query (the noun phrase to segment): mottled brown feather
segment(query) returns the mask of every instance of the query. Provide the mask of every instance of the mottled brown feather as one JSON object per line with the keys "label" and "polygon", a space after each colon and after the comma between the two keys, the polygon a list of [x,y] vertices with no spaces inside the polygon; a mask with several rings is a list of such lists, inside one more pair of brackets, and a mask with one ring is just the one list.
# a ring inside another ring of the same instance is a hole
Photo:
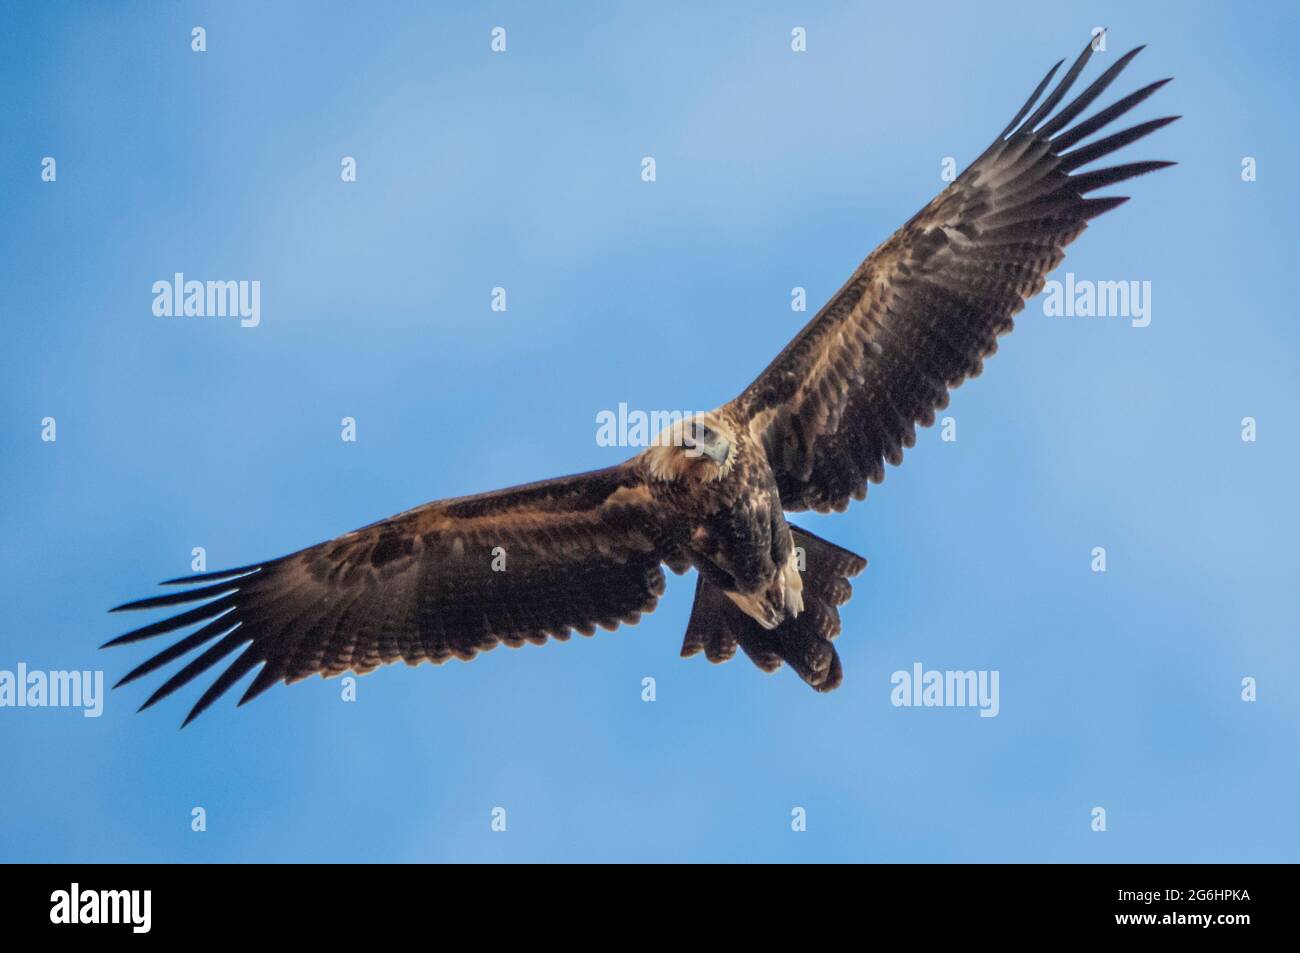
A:
{"label": "mottled brown feather", "polygon": [[[238,578],[185,592],[131,602],[118,609],[146,609],[219,596],[199,607],[125,634],[108,644],[132,642],[205,621],[205,627],[144,662],[118,684],[129,682],[212,640],[219,641],[165,683],[145,704],[146,708],[199,676],[243,645],[248,647],[201,697],[185,721],[192,720],[242,676],[261,666],[240,702],[248,701],[278,681],[290,683],[314,674],[363,673],[399,659],[413,666],[423,661],[469,660],[501,643],[513,646],[567,638],[573,628],[586,635],[634,622],[653,609],[666,584],[660,561],[670,555],[649,495],[633,468],[619,467],[425,505],[282,558],[245,568]],[[494,548],[504,551],[505,570],[493,570]],[[195,577],[196,581],[224,577],[222,572]]]}
{"label": "mottled brown feather", "polygon": [[733,657],[738,646],[762,671],[774,672],[787,662],[809,686],[824,693],[840,686],[844,672],[832,641],[840,632],[841,624],[838,607],[848,600],[853,590],[849,579],[864,570],[867,560],[802,528],[790,526],[795,546],[803,550],[803,611],[769,631],[744,612],[716,586],[701,576],[697,583],[695,600],[680,654],[687,658],[702,652],[710,662],[721,663]]}
{"label": "mottled brown feather", "polygon": [[1021,122],[1053,77],[1055,66],[1001,136],[949,186],[869,256],[843,286],[769,366],[730,406],[766,448],[786,510],[843,510],[851,499],[864,499],[869,483],[883,480],[885,463],[899,465],[905,449],[915,444],[917,424],[928,427],[948,402],[950,390],[978,373],[1029,298],[1041,291],[1046,275],[1062,261],[1065,247],[1085,229],[1089,219],[1118,205],[1123,199],[1085,199],[1085,193],[1172,164],[1164,162],[1133,163],[1091,172],[1068,174],[1169,123],[1177,116],[1147,122],[1071,152],[1065,150],[1135,106],[1164,83],[1151,84],[1068,130],[1064,127],[1098,96],[1142,48],[1127,53],[1053,118],[1047,118],[1089,61],[1091,43],[1040,107]]}

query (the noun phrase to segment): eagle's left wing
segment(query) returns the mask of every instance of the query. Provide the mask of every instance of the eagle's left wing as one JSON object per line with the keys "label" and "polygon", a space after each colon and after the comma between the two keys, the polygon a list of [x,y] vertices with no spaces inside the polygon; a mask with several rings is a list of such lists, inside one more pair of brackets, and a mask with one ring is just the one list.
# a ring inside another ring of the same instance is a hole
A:
{"label": "eagle's left wing", "polygon": [[512,646],[568,638],[571,628],[590,636],[598,626],[611,630],[653,610],[666,582],[660,563],[686,568],[662,529],[652,499],[634,467],[620,466],[474,496],[431,503],[282,558],[239,569],[172,580],[171,584],[200,584],[196,588],[128,603],[113,611],[170,607],[203,601],[203,605],[126,633],[106,644],[117,645],[200,626],[128,673],[117,685],[128,683],[206,645],[205,650],[166,681],[141,707],[151,705],[243,649],[203,693],[185,720],[187,724],[252,669],[262,666],[240,701],[241,705],[281,680],[290,683],[313,674],[363,673],[399,659],[413,665],[427,659],[438,664],[453,656],[467,661],[502,642]]}
{"label": "eagle's left wing", "polygon": [[849,500],[865,498],[868,483],[883,480],[883,463],[900,464],[903,448],[914,445],[916,424],[930,425],[948,400],[949,389],[976,374],[1027,299],[1040,292],[1046,276],[1063,258],[1065,246],[1082,233],[1089,220],[1127,200],[1119,197],[1087,199],[1087,193],[1173,163],[1137,162],[1084,172],[1075,171],[1174,120],[1175,116],[1145,122],[1083,146],[1076,145],[1139,103],[1169,80],[1149,84],[1075,125],[1070,124],[1101,94],[1142,47],[1120,58],[1070,104],[1051,115],[1090,58],[1091,43],[1032,115],[1027,115],[1061,64],[1051,70],[1000,137],[946,189],[867,258],[849,280],[732,406],[765,446],[786,510],[845,510]]}

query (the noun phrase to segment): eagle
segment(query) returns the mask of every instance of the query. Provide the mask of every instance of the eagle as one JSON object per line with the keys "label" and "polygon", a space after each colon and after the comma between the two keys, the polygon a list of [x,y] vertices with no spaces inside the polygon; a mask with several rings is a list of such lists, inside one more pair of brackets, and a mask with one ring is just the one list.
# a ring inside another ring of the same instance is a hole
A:
{"label": "eagle", "polygon": [[474,495],[431,502],[278,559],[166,581],[175,591],[118,605],[117,611],[167,609],[178,613],[124,633],[104,646],[123,645],[198,627],[133,669],[117,683],[123,686],[201,649],[142,703],[148,708],[233,656],[190,709],[182,728],[255,668],[240,705],[282,681],[369,671],[391,662],[469,660],[501,643],[515,647],[630,625],[655,608],[666,587],[665,571],[699,574],[681,654],[725,662],[739,650],[767,673],[787,664],[812,688],[823,693],[840,685],[844,674],[833,640],[841,628],[839,611],[867,560],[788,521],[786,513],[844,511],[915,444],[917,425],[931,426],[955,386],[978,375],[1019,312],[1092,219],[1121,205],[1127,197],[1087,197],[1100,189],[1174,164],[1156,160],[1083,168],[1180,117],[1158,118],[1083,143],[1170,81],[1153,82],[1080,119],[1143,47],[1125,53],[1065,106],[1060,105],[1095,51],[1093,39],[1044,98],[1064,59],[1053,66],[1001,134],[963,172],[871,254],[763,372],[734,399],[714,410],[672,421],[640,454],[609,468]]}

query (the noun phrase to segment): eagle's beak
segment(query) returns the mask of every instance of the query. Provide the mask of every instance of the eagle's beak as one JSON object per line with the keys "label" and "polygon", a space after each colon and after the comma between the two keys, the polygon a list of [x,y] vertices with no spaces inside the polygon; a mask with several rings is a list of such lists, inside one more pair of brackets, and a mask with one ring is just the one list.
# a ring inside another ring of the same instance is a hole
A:
{"label": "eagle's beak", "polygon": [[724,441],[716,441],[710,444],[701,443],[690,437],[683,437],[683,445],[690,455],[707,457],[720,466],[724,465],[729,456],[730,450],[729,444]]}

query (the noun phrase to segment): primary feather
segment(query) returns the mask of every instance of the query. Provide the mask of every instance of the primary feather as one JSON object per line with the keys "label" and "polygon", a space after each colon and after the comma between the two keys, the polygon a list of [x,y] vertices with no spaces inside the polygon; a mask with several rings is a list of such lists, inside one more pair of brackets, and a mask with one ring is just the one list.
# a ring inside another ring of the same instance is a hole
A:
{"label": "primary feather", "polygon": [[766,447],[787,510],[839,511],[866,495],[868,483],[883,480],[885,463],[901,464],[904,449],[914,444],[916,425],[929,426],[948,402],[950,389],[981,372],[984,359],[996,351],[998,337],[1012,329],[1014,315],[1033,297],[1090,220],[1128,200],[1124,197],[1086,198],[1094,190],[1174,164],[1166,161],[1134,162],[1071,175],[1079,167],[1104,157],[1179,117],[1154,119],[1070,152],[1072,146],[1133,108],[1169,80],[1150,84],[1074,127],[1065,128],[1113,82],[1142,46],[1124,55],[1054,117],[1047,118],[1081,74],[1093,51],[1090,43],[1042,104],[1026,118],[1061,64],[1054,66],[1001,135],[958,178],[876,250],[760,376],[732,404]]}
{"label": "primary feather", "polygon": [[[683,651],[721,662],[741,648],[764,671],[787,663],[811,686],[823,692],[839,685],[843,671],[830,640],[840,631],[839,611],[866,561],[784,521],[784,511],[845,509],[915,442],[915,425],[930,425],[956,385],[973,376],[1090,220],[1127,200],[1123,197],[1087,198],[1095,190],[1172,164],[1161,161],[1131,162],[1083,172],[1083,168],[1178,118],[1155,119],[1080,145],[1169,81],[1153,83],[1076,123],[1142,48],[1124,54],[1078,96],[1054,113],[1090,60],[1091,43],[1041,102],[1061,63],[1054,66],[1002,133],[959,177],[865,260],[845,284],[748,388],[689,431],[696,457],[662,444],[617,467],[423,506],[276,560],[166,582],[190,588],[125,604],[114,611],[196,606],[107,642],[117,646],[198,627],[136,667],[117,684],[126,684],[202,648],[144,702],[144,709],[225,662],[186,717],[186,724],[256,668],[241,705],[279,681],[370,670],[388,662],[468,660],[500,643],[517,646],[631,623],[654,608],[665,587],[664,567],[701,572]],[[799,553],[807,557],[802,578],[789,575]]]}

